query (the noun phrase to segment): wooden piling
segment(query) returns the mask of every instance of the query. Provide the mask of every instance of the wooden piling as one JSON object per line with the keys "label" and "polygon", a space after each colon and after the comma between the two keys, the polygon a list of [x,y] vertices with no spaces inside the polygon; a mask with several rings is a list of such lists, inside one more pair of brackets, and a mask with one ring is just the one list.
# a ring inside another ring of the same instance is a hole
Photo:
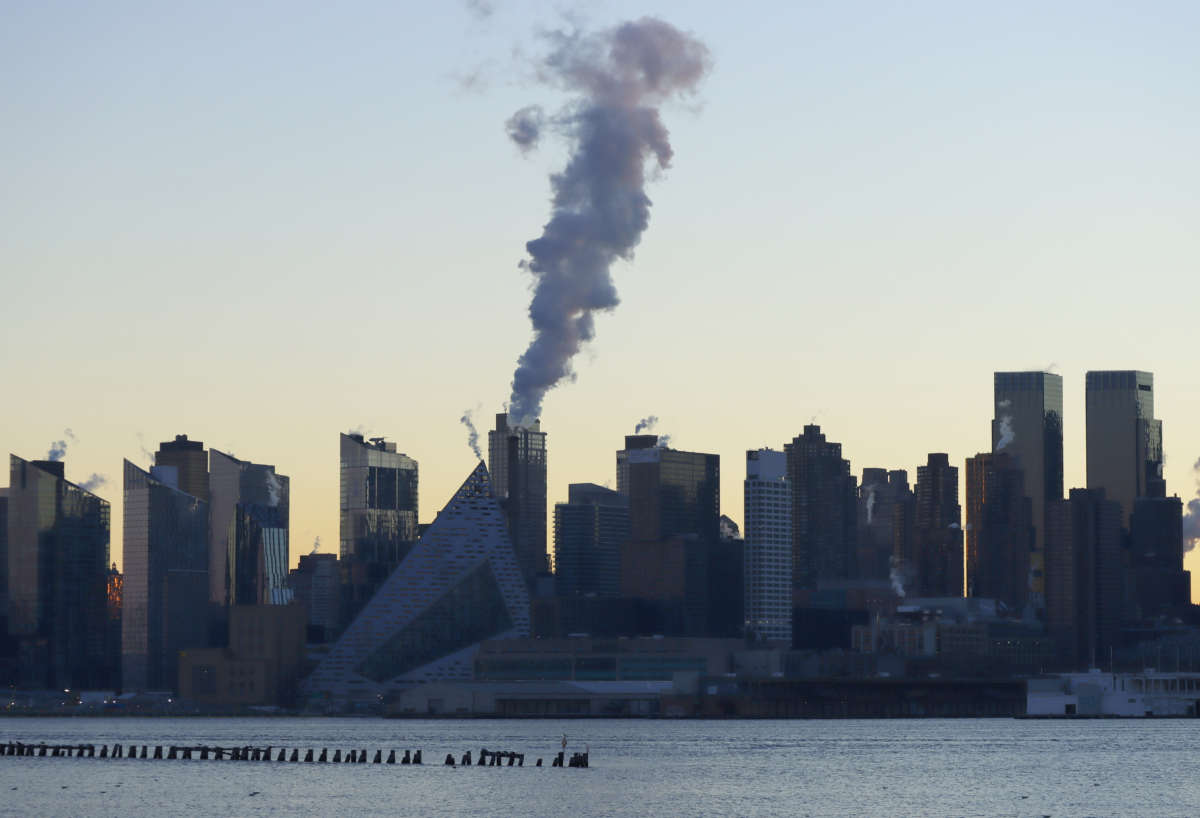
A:
{"label": "wooden piling", "polygon": [[395,749],[390,750],[390,751],[386,761],[387,764],[395,764],[396,760]]}

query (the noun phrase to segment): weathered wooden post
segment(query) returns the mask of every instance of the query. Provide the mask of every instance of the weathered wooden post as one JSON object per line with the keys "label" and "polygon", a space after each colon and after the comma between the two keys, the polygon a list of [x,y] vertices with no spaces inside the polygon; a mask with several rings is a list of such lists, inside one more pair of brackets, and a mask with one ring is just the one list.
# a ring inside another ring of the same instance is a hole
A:
{"label": "weathered wooden post", "polygon": [[395,750],[391,749],[387,758],[386,763],[389,764],[395,764],[396,762]]}
{"label": "weathered wooden post", "polygon": [[418,749],[415,753],[413,757],[413,764],[418,765],[422,765],[422,751]]}
{"label": "weathered wooden post", "polygon": [[382,763],[382,750],[377,750],[373,759],[373,763],[378,764]]}
{"label": "weathered wooden post", "polygon": [[447,753],[446,758],[445,756],[444,766],[455,766],[453,755],[451,753]]}
{"label": "weathered wooden post", "polygon": [[405,750],[404,756],[401,761],[401,764],[406,765],[411,764],[411,758],[409,750]]}
{"label": "weathered wooden post", "polygon": [[341,752],[340,747],[339,749],[335,749],[335,751],[332,759],[333,763],[341,763]]}

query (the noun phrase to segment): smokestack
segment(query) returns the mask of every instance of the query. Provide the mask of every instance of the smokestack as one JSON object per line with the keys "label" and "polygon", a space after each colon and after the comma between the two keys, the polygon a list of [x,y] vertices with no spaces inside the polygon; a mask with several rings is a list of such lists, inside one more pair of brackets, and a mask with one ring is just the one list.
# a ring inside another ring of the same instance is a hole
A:
{"label": "smokestack", "polygon": [[[563,380],[575,376],[570,362],[584,344],[594,337],[594,313],[613,309],[620,303],[609,270],[616,259],[630,259],[648,224],[651,202],[644,192],[646,160],[651,159],[659,169],[668,169],[673,152],[657,109],[664,103],[693,92],[711,64],[707,46],[660,20],[648,17],[596,34],[554,32],[548,36],[554,47],[541,66],[543,78],[577,96],[552,121],[571,143],[567,167],[551,176],[553,212],[540,237],[526,243],[528,258],[520,264],[534,276],[535,285],[529,311],[534,337],[515,369],[508,417],[520,427],[540,416],[544,395]],[[508,121],[509,134],[523,149],[536,143],[544,120],[527,107]]]}

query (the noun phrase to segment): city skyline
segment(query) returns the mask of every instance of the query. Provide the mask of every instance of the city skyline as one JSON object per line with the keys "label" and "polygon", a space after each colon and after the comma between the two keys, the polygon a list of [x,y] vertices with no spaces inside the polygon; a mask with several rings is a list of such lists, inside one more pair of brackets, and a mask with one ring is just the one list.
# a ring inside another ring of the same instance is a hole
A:
{"label": "city skyline", "polygon": [[[1200,444],[1200,383],[1192,360],[1189,298],[1163,298],[1150,321],[1131,320],[1127,292],[1149,276],[1161,293],[1188,292],[1196,257],[1193,140],[1197,117],[1190,74],[1198,59],[1186,36],[1200,11],[1181,3],[1151,19],[1137,9],[963,9],[943,3],[906,11],[784,7],[769,21],[700,4],[666,4],[656,12],[709,45],[714,67],[696,100],[664,110],[676,154],[671,171],[646,186],[654,208],[635,258],[613,268],[622,306],[597,317],[597,337],[574,362],[579,379],[547,393],[541,421],[552,434],[547,505],[566,500],[569,483],[612,481],[612,451],[651,413],[680,449],[708,451],[739,465],[746,450],[782,446],[812,420],[841,445],[856,477],[865,467],[916,470],[930,452],[947,452],[954,467],[990,448],[993,372],[1052,368],[1064,377],[1064,490],[1086,486],[1084,371],[1135,368],[1156,374],[1155,416],[1163,422],[1167,492],[1192,499]],[[236,27],[198,10],[140,17],[99,9],[68,17],[40,7],[13,11],[3,34],[1,94],[11,127],[0,139],[0,164],[12,191],[0,207],[12,236],[0,251],[9,296],[0,301],[5,383],[16,399],[0,407],[0,448],[32,460],[63,439],[69,479],[108,478],[95,492],[113,503],[113,554],[121,558],[120,463],[180,433],[292,476],[292,561],[320,536],[322,552],[338,550],[337,431],[384,435],[422,464],[421,506],[438,509],[474,462],[458,419],[467,405],[486,419],[510,393],[514,361],[529,344],[528,276],[515,265],[547,219],[548,173],[562,166],[560,144],[528,157],[512,147],[502,127],[516,109],[555,97],[525,80],[510,47],[539,52],[535,28],[561,25],[549,4],[500,8],[486,21],[448,4],[421,18],[368,2],[342,18],[303,8],[256,8]],[[588,11],[584,25],[594,31],[646,12],[635,3],[615,2]],[[740,520],[741,474],[726,474],[721,506]],[[332,38],[358,45],[317,71],[310,60]],[[276,29],[286,19],[286,32],[265,41],[244,32]]]}

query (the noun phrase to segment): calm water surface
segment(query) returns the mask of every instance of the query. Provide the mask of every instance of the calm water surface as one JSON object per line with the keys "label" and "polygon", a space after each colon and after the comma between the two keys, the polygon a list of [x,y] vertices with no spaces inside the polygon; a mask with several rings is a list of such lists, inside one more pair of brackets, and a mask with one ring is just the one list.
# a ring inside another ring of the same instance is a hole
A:
{"label": "calm water surface", "polygon": [[[425,766],[32,758],[0,757],[0,815],[105,815],[144,818],[178,815],[475,815],[616,816],[667,815],[962,816],[1200,816],[1200,787],[1193,775],[1193,761],[1200,757],[1200,721],[1111,721],[919,720],[897,721],[392,721],[361,719],[202,719],[2,718],[0,740],[96,743],[262,745],[336,749],[423,749]],[[585,770],[542,768],[444,768],[445,753],[507,748],[550,761],[564,731],[573,750],[590,743],[592,768]]]}

